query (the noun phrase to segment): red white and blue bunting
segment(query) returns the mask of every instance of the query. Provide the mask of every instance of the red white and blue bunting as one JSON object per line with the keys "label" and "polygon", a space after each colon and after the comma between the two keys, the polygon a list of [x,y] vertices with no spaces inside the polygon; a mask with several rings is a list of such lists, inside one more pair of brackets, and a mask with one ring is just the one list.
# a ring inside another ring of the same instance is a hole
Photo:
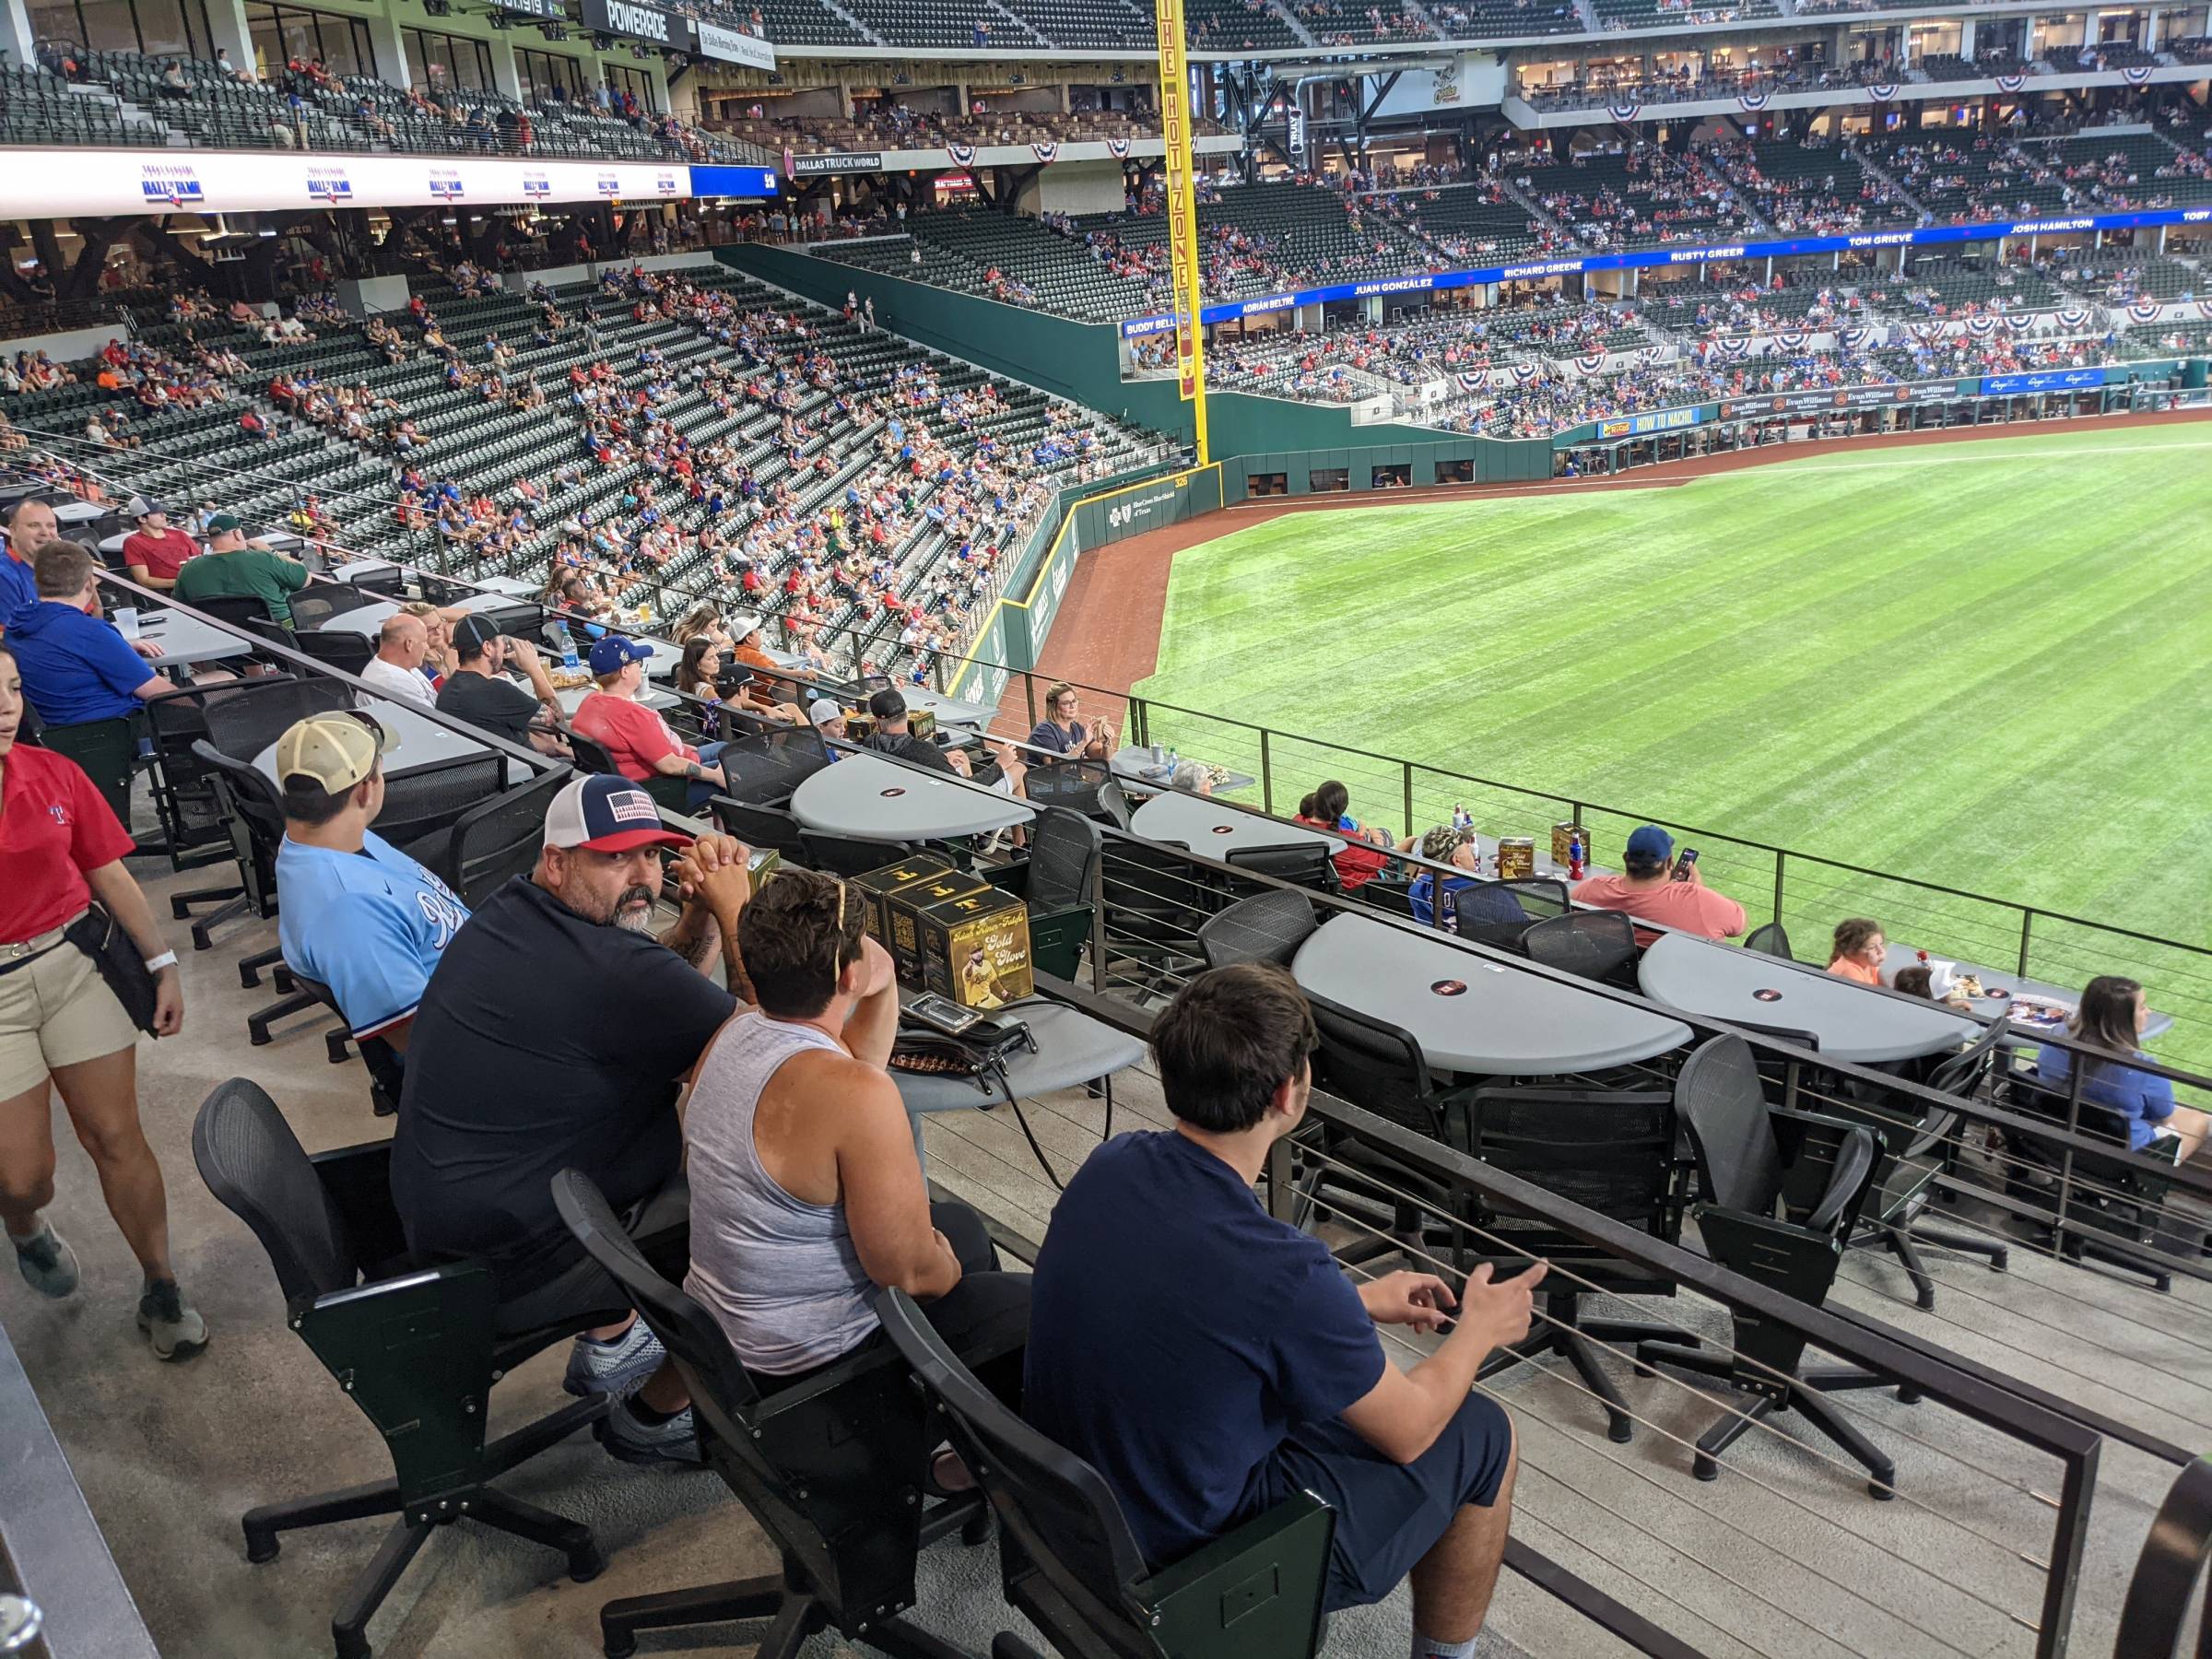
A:
{"label": "red white and blue bunting", "polygon": [[1654,344],[1639,349],[1635,355],[1638,362],[1644,365],[1655,365],[1663,359],[1664,349],[1661,346]]}
{"label": "red white and blue bunting", "polygon": [[1617,122],[1627,124],[1635,122],[1641,112],[1641,103],[1633,100],[1612,102],[1608,106],[1608,112]]}
{"label": "red white and blue bunting", "polygon": [[1766,107],[1771,99],[1771,91],[1764,87],[1738,94],[1736,100],[1741,108],[1747,112],[1756,112]]}
{"label": "red white and blue bunting", "polygon": [[1488,377],[1483,371],[1461,371],[1456,376],[1456,382],[1463,391],[1472,394],[1483,390],[1488,382]]}
{"label": "red white and blue bunting", "polygon": [[1748,355],[1750,348],[1750,339],[1741,336],[1726,336],[1717,342],[1720,351],[1729,358],[1741,358]]}
{"label": "red white and blue bunting", "polygon": [[2124,77],[2130,86],[2140,87],[2147,83],[2152,72],[2152,67],[2148,65],[2129,65],[2123,69]]}
{"label": "red white and blue bunting", "polygon": [[1115,138],[1110,137],[1105,142],[1112,157],[1118,159],[1124,159],[1130,155],[1131,144],[1127,138]]}
{"label": "red white and blue bunting", "polygon": [[2212,319],[2212,299],[2200,299],[2195,302],[2200,315],[2207,319]]}
{"label": "red white and blue bunting", "polygon": [[976,146],[968,143],[948,142],[946,147],[947,155],[955,166],[964,169],[972,165],[976,153]]}
{"label": "red white and blue bunting", "polygon": [[1032,142],[1030,147],[1037,160],[1042,164],[1049,164],[1056,160],[1059,146],[1056,142]]}
{"label": "red white and blue bunting", "polygon": [[1871,341],[1873,332],[1870,328],[1856,325],[1840,327],[1837,332],[1840,342],[1846,349],[1856,350],[1864,347]]}
{"label": "red white and blue bunting", "polygon": [[1542,372],[1541,366],[1534,362],[1520,361],[1512,365],[1512,374],[1516,383],[1525,385],[1538,378]]}
{"label": "red white and blue bunting", "polygon": [[1878,103],[1887,103],[1894,99],[1898,90],[1898,85],[1891,83],[1871,83],[1867,88],[1873,100]]}
{"label": "red white and blue bunting", "polygon": [[[2158,321],[2163,308],[2160,302],[2154,300],[2146,299],[2135,301],[2127,307],[2127,314],[2132,320],[2141,324]],[[2200,311],[2204,309],[2206,302],[2199,300]]]}
{"label": "red white and blue bunting", "polygon": [[1606,358],[1604,353],[1589,353],[1577,356],[1573,360],[1576,371],[1584,377],[1596,375],[1603,371],[1606,365]]}
{"label": "red white and blue bunting", "polygon": [[1786,350],[1794,352],[1804,348],[1809,338],[1807,332],[1801,330],[1782,330],[1777,332],[1776,338]]}
{"label": "red white and blue bunting", "polygon": [[2087,326],[2091,319],[2091,314],[2086,308],[2078,307],[2061,308],[2056,313],[2056,319],[2062,328],[2070,331],[2077,331]]}
{"label": "red white and blue bunting", "polygon": [[1989,335],[1996,326],[1996,319],[1984,315],[1978,315],[1966,318],[1965,325],[1969,333],[1978,337]]}
{"label": "red white and blue bunting", "polygon": [[2008,94],[2018,93],[2024,83],[2024,77],[2018,75],[1998,75],[1994,77],[1994,83],[2000,91]]}

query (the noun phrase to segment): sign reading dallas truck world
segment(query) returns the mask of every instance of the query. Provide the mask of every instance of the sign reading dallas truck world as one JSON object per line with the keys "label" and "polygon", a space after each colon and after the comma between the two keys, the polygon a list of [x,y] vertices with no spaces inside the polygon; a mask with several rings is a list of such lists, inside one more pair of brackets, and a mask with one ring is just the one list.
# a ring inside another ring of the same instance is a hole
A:
{"label": "sign reading dallas truck world", "polygon": [[[2022,221],[1986,222],[1687,248],[1665,248],[1620,253],[1561,258],[1375,279],[1205,306],[1199,320],[1209,324],[1306,305],[1618,269],[1646,268],[1750,258],[1785,257],[1897,247],[1924,247],[2026,237],[2212,222],[2212,206]],[[1127,338],[1168,332],[1175,326],[1172,316],[1151,316],[1122,322],[1119,332]]]}

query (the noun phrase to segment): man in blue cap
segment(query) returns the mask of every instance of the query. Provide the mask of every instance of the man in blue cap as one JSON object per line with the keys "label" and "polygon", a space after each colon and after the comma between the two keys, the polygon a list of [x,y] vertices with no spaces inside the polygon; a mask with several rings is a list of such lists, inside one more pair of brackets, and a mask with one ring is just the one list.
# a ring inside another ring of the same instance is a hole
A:
{"label": "man in blue cap", "polygon": [[[1657,826],[1644,825],[1631,832],[1625,846],[1623,874],[1590,877],[1576,886],[1571,896],[1580,904],[1620,911],[1638,918],[1708,938],[1736,937],[1744,933],[1747,918],[1742,905],[1705,887],[1694,857],[1678,873],[1670,866],[1675,846],[1670,836]],[[1638,929],[1639,942],[1647,944],[1658,935],[1650,930]]]}
{"label": "man in blue cap", "polygon": [[679,740],[658,713],[639,700],[645,683],[644,665],[654,655],[650,645],[618,635],[609,635],[594,643],[588,661],[597,688],[582,700],[571,719],[571,730],[605,747],[622,776],[639,782],[654,776],[678,777],[688,781],[688,806],[696,811],[727,783],[718,762],[724,745],[718,741],[695,748]]}

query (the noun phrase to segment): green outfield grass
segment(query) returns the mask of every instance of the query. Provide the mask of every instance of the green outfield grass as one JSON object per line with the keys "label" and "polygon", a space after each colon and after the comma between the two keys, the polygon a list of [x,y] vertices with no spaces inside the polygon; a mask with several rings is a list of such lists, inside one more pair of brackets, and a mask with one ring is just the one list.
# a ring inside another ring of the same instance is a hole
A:
{"label": "green outfield grass", "polygon": [[[2212,424],[2030,436],[1808,458],[1665,488],[1288,514],[1177,556],[1157,670],[1141,695],[1336,744],[1270,740],[1277,811],[1325,775],[1343,776],[1362,820],[1406,829],[1404,771],[1350,751],[1372,751],[2202,945],[2212,930]],[[1872,913],[1899,939],[2009,968],[2020,946],[2018,915],[1820,868],[1790,871],[1784,919],[1804,957],[1841,914]],[[2096,971],[2136,971],[2183,1021],[2159,1052],[2212,1066],[2212,962],[2037,921],[2030,972],[2070,984]],[[1491,833],[1542,833],[1556,816],[1547,804],[1418,772],[1412,828],[1426,828],[1463,798]],[[1703,867],[1764,919],[1772,905],[1772,859],[1708,839]],[[1257,736],[1186,715],[1156,723],[1189,754],[1257,770]],[[1627,821],[1595,815],[1598,859],[1616,862]]]}

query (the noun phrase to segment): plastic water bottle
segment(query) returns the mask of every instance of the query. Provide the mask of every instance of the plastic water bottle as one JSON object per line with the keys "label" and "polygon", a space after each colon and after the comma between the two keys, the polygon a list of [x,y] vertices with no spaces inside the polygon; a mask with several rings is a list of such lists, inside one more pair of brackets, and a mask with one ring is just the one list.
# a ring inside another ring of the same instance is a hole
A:
{"label": "plastic water bottle", "polygon": [[1179,765],[1179,755],[1174,746],[1171,745],[1168,750],[1166,765],[1168,778],[1171,781]]}
{"label": "plastic water bottle", "polygon": [[565,670],[572,673],[580,669],[580,656],[572,630],[564,623],[561,627],[563,648],[562,664]]}

